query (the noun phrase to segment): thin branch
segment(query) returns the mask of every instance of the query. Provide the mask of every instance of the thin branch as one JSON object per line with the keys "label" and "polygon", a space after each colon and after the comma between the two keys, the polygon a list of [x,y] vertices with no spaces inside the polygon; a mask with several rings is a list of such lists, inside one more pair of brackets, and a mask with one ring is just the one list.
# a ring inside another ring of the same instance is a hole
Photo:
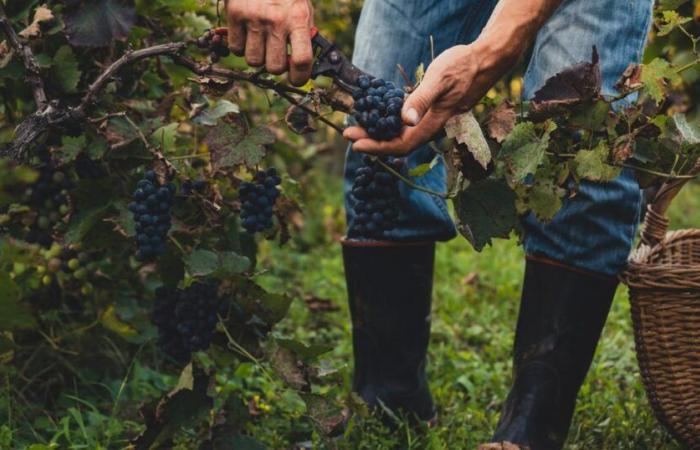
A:
{"label": "thin branch", "polygon": [[31,87],[34,99],[39,110],[44,108],[48,102],[40,72],[39,66],[30,47],[22,43],[19,37],[14,30],[6,14],[3,4],[0,1],[0,29],[6,37],[11,47],[18,53],[21,58],[26,71],[26,78]]}
{"label": "thin branch", "polygon": [[93,100],[96,95],[111,79],[122,67],[136,61],[147,58],[164,55],[169,55],[173,56],[181,51],[186,47],[187,43],[168,43],[146,48],[139,50],[129,50],[117,60],[108,67],[89,87],[79,106],[75,110],[80,113],[84,113]]}
{"label": "thin branch", "polygon": [[419,185],[401,174],[389,165],[377,157],[373,157],[382,167],[390,173],[397,178],[402,181],[410,187],[415,190],[421,191],[444,199],[449,199],[452,195],[449,193],[443,193],[432,190]]}

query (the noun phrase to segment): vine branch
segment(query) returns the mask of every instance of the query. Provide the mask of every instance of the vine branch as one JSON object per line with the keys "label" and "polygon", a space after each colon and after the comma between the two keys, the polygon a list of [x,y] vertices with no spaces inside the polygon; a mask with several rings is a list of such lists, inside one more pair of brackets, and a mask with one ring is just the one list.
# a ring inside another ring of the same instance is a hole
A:
{"label": "vine branch", "polygon": [[180,52],[186,47],[186,43],[167,43],[146,48],[139,50],[130,50],[125,53],[96,78],[94,82],[90,85],[79,106],[75,108],[76,112],[83,114],[95,97],[118,71],[126,65],[146,58],[165,55],[174,55]]}
{"label": "vine branch", "polygon": [[45,91],[43,81],[40,74],[40,70],[36,59],[30,47],[22,43],[19,37],[13,28],[5,11],[3,3],[0,2],[0,28],[15,52],[19,54],[21,58],[26,71],[26,78],[31,87],[33,96],[38,109],[42,109],[46,107],[48,100]]}

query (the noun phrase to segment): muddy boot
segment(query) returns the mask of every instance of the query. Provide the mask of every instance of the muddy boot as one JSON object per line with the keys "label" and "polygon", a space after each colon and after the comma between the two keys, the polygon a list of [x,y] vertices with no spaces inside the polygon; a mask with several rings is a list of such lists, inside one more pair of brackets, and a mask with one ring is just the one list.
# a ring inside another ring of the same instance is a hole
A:
{"label": "muddy boot", "polygon": [[514,346],[514,383],[504,405],[493,441],[500,443],[506,442],[534,450],[557,450],[563,447],[573,415],[577,395],[588,371],[616,290],[617,280],[567,267],[555,262],[529,260],[527,264]]}

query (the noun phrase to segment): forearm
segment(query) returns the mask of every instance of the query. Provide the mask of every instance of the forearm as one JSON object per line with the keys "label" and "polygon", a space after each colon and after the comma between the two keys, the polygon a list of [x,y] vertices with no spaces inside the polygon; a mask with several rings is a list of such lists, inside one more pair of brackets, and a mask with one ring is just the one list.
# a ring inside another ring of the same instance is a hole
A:
{"label": "forearm", "polygon": [[500,0],[482,32],[474,44],[483,58],[482,64],[485,70],[497,72],[507,71],[514,65],[541,28],[561,4],[563,0]]}

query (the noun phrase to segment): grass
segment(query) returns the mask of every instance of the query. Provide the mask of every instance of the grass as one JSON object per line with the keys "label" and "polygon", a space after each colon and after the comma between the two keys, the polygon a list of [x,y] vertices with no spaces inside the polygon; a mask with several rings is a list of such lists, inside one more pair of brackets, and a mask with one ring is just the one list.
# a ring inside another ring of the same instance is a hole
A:
{"label": "grass", "polygon": [[[393,433],[370,422],[359,424],[339,446],[350,448],[396,448],[473,449],[480,443],[488,441],[497,421],[499,408],[511,382],[510,353],[517,314],[524,263],[523,252],[515,240],[500,241],[478,254],[461,238],[438,246],[434,296],[432,339],[430,350],[429,372],[432,390],[439,408],[440,425],[426,433],[414,433],[403,428]],[[307,211],[324,211],[323,216],[311,221],[294,245],[294,251],[270,245],[265,247],[261,265],[267,269],[257,280],[270,289],[287,292],[299,297],[315,297],[332,300],[341,310],[327,313],[311,312],[302,301],[294,302],[290,316],[281,325],[280,332],[307,342],[331,343],[335,349],[324,357],[323,363],[337,369],[341,375],[341,394],[349,390],[352,361],[349,324],[340,248],[337,240],[314,236],[327,236],[329,231],[341,229],[340,184],[321,178],[318,191],[323,193],[307,206]],[[645,397],[636,362],[626,288],[620,286],[593,364],[580,394],[566,449],[680,449],[655,420]],[[681,194],[670,213],[675,227],[687,227],[700,223],[698,186],[691,186]],[[279,446],[284,441],[268,441]]]}

